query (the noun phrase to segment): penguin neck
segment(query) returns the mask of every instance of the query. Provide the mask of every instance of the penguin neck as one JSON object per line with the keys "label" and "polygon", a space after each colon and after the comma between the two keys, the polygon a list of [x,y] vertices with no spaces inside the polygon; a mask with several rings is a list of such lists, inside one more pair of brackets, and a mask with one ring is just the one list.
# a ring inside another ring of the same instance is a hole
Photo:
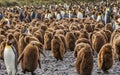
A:
{"label": "penguin neck", "polygon": [[115,23],[116,26],[118,24],[116,20]]}
{"label": "penguin neck", "polygon": [[10,48],[12,46],[10,45],[6,44],[6,48]]}
{"label": "penguin neck", "polygon": [[97,15],[100,17],[102,15]]}

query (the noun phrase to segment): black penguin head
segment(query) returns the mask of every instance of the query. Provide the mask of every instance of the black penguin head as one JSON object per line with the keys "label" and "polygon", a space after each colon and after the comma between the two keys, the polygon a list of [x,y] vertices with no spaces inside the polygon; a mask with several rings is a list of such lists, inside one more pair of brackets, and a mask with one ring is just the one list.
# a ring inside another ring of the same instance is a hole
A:
{"label": "black penguin head", "polygon": [[9,40],[7,40],[6,43],[8,45],[12,45],[12,42]]}
{"label": "black penguin head", "polygon": [[6,43],[7,45],[11,45],[14,41],[14,37],[11,33],[7,35],[7,39]]}

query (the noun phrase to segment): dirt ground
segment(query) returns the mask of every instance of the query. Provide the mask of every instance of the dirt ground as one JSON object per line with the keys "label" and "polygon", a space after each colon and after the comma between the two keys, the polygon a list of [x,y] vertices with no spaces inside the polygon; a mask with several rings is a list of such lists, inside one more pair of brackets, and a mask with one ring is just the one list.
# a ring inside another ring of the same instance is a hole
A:
{"label": "dirt ground", "polygon": [[[42,68],[40,69],[41,68],[37,68],[35,71],[36,75],[78,75],[78,74],[75,69],[74,64],[76,59],[75,58],[73,55],[73,52],[71,51],[69,51],[66,53],[64,58],[63,61],[56,61],[56,59],[52,57],[52,55],[51,51],[45,51],[46,58],[44,58],[41,54],[41,64]],[[98,70],[97,63],[97,58],[94,57],[94,67],[92,73],[92,75],[120,75],[120,64],[116,62],[117,63],[114,63],[113,67],[108,71],[110,72],[106,74],[102,72],[100,73],[96,73],[98,72],[97,68]],[[6,69],[3,61],[1,59],[0,62],[1,64],[0,75],[7,75]],[[18,70],[17,75],[32,75],[28,72],[25,74],[23,74],[21,69],[19,65],[18,68]]]}

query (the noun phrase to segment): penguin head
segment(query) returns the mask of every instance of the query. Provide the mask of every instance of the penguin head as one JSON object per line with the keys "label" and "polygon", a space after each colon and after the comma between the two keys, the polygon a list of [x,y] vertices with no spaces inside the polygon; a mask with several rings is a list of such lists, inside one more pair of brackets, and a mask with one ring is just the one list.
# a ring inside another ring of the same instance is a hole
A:
{"label": "penguin head", "polygon": [[25,43],[28,44],[30,43],[30,36],[25,36],[24,39]]}
{"label": "penguin head", "polygon": [[9,48],[8,49],[11,47],[12,43],[11,41],[7,39],[5,43],[6,43],[5,48]]}
{"label": "penguin head", "polygon": [[106,52],[108,53],[112,53],[110,52],[114,50],[114,49],[111,44],[107,43],[109,44],[105,44],[106,49],[107,48]]}
{"label": "penguin head", "polygon": [[12,33],[10,33],[7,35],[7,39],[6,43],[7,45],[11,45],[14,41],[14,37]]}
{"label": "penguin head", "polygon": [[10,33],[7,35],[7,39],[11,40],[14,36],[13,37],[12,33]]}
{"label": "penguin head", "polygon": [[11,41],[7,39],[6,44],[7,45],[12,45],[12,42]]}
{"label": "penguin head", "polygon": [[36,46],[40,49],[43,49],[43,47],[42,43],[41,43],[38,41],[31,41],[30,44],[34,45],[32,46]]}
{"label": "penguin head", "polygon": [[53,37],[53,38],[58,40],[59,38],[57,34]]}

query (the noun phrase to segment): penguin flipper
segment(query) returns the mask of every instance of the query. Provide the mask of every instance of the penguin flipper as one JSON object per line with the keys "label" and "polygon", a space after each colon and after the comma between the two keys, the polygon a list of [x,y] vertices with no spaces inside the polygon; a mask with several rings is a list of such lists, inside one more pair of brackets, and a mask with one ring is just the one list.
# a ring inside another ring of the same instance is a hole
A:
{"label": "penguin flipper", "polygon": [[43,52],[43,50],[42,52],[40,48],[39,51],[45,58],[46,58],[45,54]]}
{"label": "penguin flipper", "polygon": [[16,50],[14,46],[12,44],[11,47],[15,55],[15,67],[16,71],[18,71],[17,66],[17,61],[18,55]]}
{"label": "penguin flipper", "polygon": [[103,64],[103,56],[101,52],[100,52],[98,56],[98,65],[99,69],[101,69]]}
{"label": "penguin flipper", "polygon": [[24,50],[21,55],[18,57],[17,64],[19,64],[21,59],[22,59],[24,55]]}
{"label": "penguin flipper", "polygon": [[80,65],[82,61],[83,56],[81,59],[79,56],[79,55],[78,53],[77,59],[75,60],[77,60],[75,64],[76,70],[79,74],[80,73],[79,70],[80,72],[80,67],[77,66],[81,66]]}
{"label": "penguin flipper", "polygon": [[[0,54],[2,58],[3,56],[4,49],[1,49],[1,53]],[[3,57],[2,59],[4,60]]]}
{"label": "penguin flipper", "polygon": [[38,59],[39,68],[41,69],[41,66],[40,59]]}

